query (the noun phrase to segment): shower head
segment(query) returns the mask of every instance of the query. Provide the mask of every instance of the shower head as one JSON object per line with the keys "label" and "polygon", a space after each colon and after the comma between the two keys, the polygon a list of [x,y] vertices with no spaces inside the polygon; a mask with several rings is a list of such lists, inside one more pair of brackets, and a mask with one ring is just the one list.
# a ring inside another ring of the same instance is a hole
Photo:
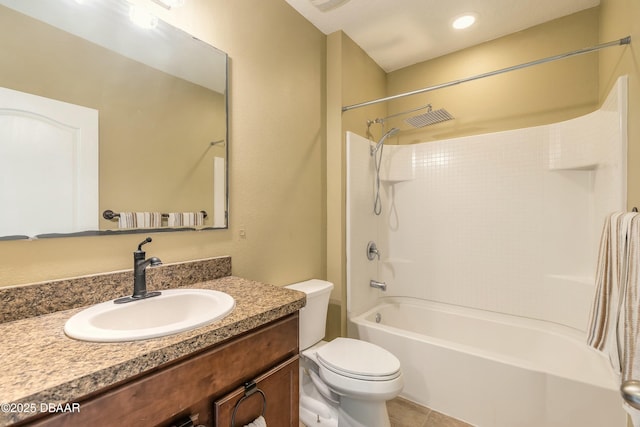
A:
{"label": "shower head", "polygon": [[387,138],[396,134],[400,131],[398,128],[391,128],[388,132],[384,134],[376,145],[375,147],[371,147],[371,153],[369,153],[373,156],[383,144],[384,142]]}
{"label": "shower head", "polygon": [[426,113],[421,114],[405,119],[406,123],[416,128],[428,126],[438,123],[450,120],[454,118],[449,112],[444,109],[440,109],[433,111],[431,105],[426,106],[428,109]]}

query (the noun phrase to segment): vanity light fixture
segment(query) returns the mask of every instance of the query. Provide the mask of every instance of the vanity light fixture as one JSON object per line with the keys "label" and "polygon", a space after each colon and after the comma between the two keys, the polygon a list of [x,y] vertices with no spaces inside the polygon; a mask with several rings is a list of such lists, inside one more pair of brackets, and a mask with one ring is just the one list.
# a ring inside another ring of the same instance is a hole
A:
{"label": "vanity light fixture", "polygon": [[129,16],[130,20],[141,28],[150,29],[157,27],[158,23],[158,18],[151,13],[145,8],[138,5],[133,5],[133,3],[130,7]]}
{"label": "vanity light fixture", "polygon": [[155,3],[169,10],[172,8],[180,7],[184,5],[185,4],[185,0],[151,0]]}
{"label": "vanity light fixture", "polygon": [[468,28],[473,25],[476,21],[476,15],[471,13],[461,15],[455,18],[452,23],[452,27],[457,30],[460,30]]}

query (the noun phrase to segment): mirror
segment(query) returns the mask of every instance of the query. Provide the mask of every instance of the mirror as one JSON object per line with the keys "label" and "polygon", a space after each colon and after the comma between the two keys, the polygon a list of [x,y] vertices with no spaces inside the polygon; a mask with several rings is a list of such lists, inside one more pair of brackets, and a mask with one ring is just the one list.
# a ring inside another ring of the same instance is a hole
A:
{"label": "mirror", "polygon": [[[61,162],[56,156],[80,163],[73,147],[67,156],[48,145],[49,137],[21,136],[20,140],[35,139],[31,144],[13,143],[12,151],[2,150],[15,136],[17,126],[6,111],[37,117],[41,114],[0,105],[0,153],[20,152],[21,158],[9,162],[30,164],[29,181],[4,172],[0,184],[0,203],[6,214],[0,217],[0,239],[33,238],[140,232],[228,228],[228,87],[227,78],[228,58],[225,53],[160,20],[143,14],[147,29],[132,22],[131,4],[124,0],[0,0],[0,70],[0,88],[26,96],[36,96],[44,100],[95,112],[97,122],[97,164],[88,166],[86,161],[77,168],[98,176],[95,185],[75,172],[75,166],[53,167]],[[65,217],[70,223],[77,216],[88,217],[71,195],[75,191],[89,201],[89,220],[70,225],[53,219]],[[7,228],[6,224],[16,223],[14,218],[28,218],[28,223],[16,229]],[[72,145],[86,150],[87,144],[72,135]],[[68,125],[76,134],[85,136],[89,133],[75,125]],[[56,169],[70,171],[63,179],[54,174]],[[22,194],[22,199],[7,198],[9,192]],[[34,203],[38,208],[28,207],[24,199]],[[48,197],[38,196],[36,189],[47,193]],[[56,124],[58,119],[46,119]]]}

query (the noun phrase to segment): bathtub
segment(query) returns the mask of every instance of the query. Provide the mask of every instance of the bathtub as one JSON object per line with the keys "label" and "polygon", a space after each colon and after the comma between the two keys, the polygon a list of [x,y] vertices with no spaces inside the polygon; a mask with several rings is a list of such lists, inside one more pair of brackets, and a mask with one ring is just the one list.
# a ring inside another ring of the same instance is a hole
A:
{"label": "bathtub", "polygon": [[410,298],[383,298],[376,307],[350,320],[352,329],[360,338],[385,348],[397,356],[401,363],[405,384],[401,397],[477,426],[486,427],[626,427],[626,417],[618,389],[620,384],[604,356],[584,344],[583,333],[552,323]]}

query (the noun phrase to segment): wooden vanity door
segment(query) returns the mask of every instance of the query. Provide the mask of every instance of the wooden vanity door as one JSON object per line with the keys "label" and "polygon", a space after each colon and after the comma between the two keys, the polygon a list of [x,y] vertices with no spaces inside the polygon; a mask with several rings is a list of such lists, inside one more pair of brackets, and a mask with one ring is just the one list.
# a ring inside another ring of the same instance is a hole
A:
{"label": "wooden vanity door", "polygon": [[[265,417],[267,426],[289,427],[299,427],[299,370],[298,355],[270,370],[254,380],[258,388],[264,393],[266,402]],[[245,394],[245,387],[237,389],[216,401],[214,406],[215,427],[233,427],[231,421],[235,406]],[[235,416],[235,426],[243,426],[253,421],[262,413],[263,407],[262,394],[255,392],[240,403]]]}

